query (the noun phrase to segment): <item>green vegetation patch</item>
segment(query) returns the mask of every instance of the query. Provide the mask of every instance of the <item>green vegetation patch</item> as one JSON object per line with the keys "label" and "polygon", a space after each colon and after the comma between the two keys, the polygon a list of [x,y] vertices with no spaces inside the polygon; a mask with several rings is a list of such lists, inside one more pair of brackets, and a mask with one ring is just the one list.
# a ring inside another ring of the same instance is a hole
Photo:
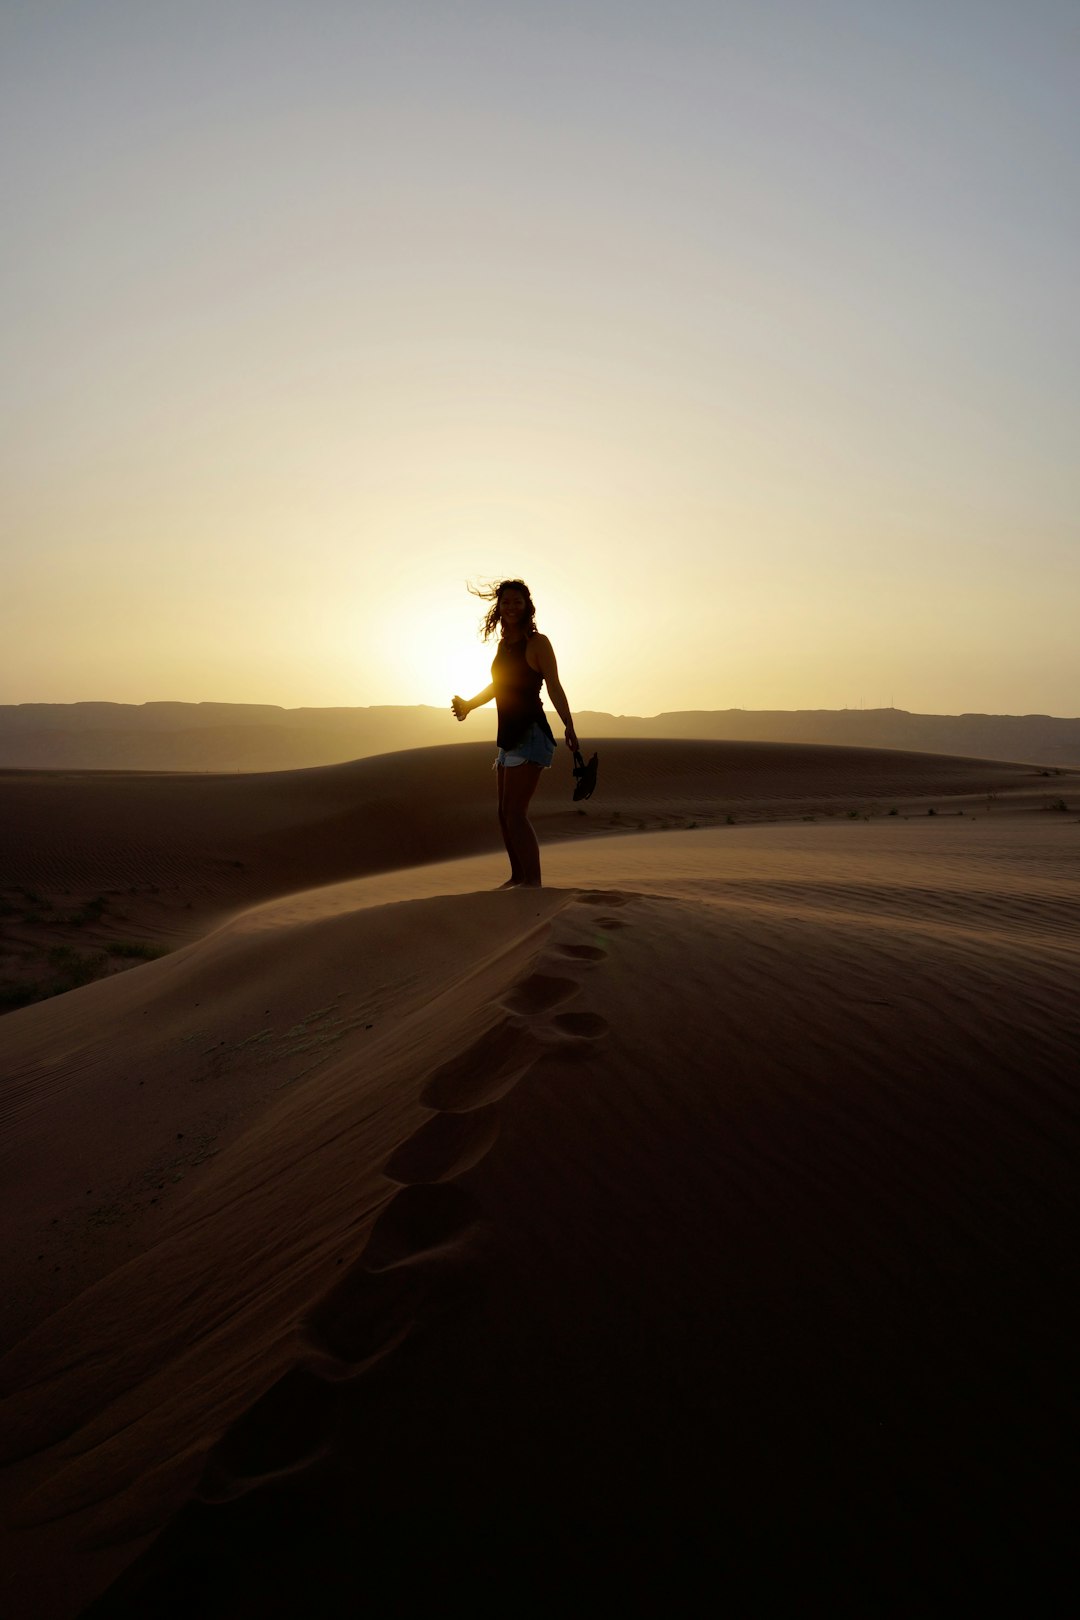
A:
{"label": "green vegetation patch", "polygon": [[0,1014],[16,1010],[40,999],[47,993],[40,983],[22,983],[11,981],[0,982]]}
{"label": "green vegetation patch", "polygon": [[60,945],[51,948],[46,955],[49,965],[62,981],[57,985],[54,993],[81,986],[99,977],[108,965],[108,956],[104,950],[81,951],[72,946]]}
{"label": "green vegetation patch", "polygon": [[107,943],[106,948],[110,955],[126,959],[153,960],[169,953],[167,949],[144,941],[113,941]]}

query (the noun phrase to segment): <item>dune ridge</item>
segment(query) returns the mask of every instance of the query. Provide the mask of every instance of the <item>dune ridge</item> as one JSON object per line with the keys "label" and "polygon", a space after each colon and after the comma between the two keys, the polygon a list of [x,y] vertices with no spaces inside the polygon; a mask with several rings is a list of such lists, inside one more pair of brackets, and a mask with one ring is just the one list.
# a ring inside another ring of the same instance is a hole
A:
{"label": "dune ridge", "polygon": [[[264,775],[190,776],[173,774],[0,772],[0,1009],[16,1007],[117,971],[199,937],[241,906],[361,873],[391,870],[499,847],[487,744],[410,751],[318,769]],[[601,740],[602,791],[586,806],[571,803],[570,760],[565,751],[540,784],[534,815],[543,843],[607,833],[796,818],[956,812],[979,813],[1080,802],[1080,772],[1051,774],[1030,766],[868,750],[768,744]]]}
{"label": "dune ridge", "polygon": [[[727,825],[704,827],[555,839],[545,849],[546,889],[496,893],[501,857],[481,852],[265,896],[171,955],[0,1020],[4,1120],[5,1340],[0,1372],[7,1599],[29,1616],[182,1614],[350,1613],[367,1604],[410,1606],[459,1585],[480,1607],[573,1591],[661,1601],[676,1571],[743,1605],[785,1590],[840,1594],[865,1613],[942,1612],[991,1581],[1050,1579],[1068,1505],[1057,1487],[1074,1413],[1068,1323],[1077,1200],[1077,820],[1043,811],[1028,776],[974,818],[975,781],[959,772],[968,813]],[[691,799],[663,772],[641,772],[638,803],[660,818]],[[921,763],[906,762],[910,807],[931,787]],[[768,754],[746,802],[773,802]],[[791,761],[802,804],[824,786]]]}

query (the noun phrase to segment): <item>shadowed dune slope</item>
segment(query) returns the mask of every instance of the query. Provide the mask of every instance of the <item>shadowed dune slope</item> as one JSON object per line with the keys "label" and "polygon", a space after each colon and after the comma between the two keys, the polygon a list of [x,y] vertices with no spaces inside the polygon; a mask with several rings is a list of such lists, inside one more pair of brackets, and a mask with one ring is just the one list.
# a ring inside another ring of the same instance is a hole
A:
{"label": "shadowed dune slope", "polygon": [[502,874],[495,855],[354,881],[259,906],[173,956],[3,1020],[0,1051],[8,1066],[3,1221],[17,1233],[4,1290],[11,1346],[1,1363],[7,1605],[30,1617],[107,1616],[405,1612],[459,1589],[484,1613],[562,1596],[662,1602],[674,1579],[704,1579],[720,1604],[839,1592],[860,1613],[935,1613],[1021,1567],[1029,1598],[1048,1577],[1065,1509],[1057,1484],[1074,1412],[1068,1322],[1078,1213],[1077,824],[1058,816],[729,827],[596,839],[549,848],[544,891],[482,892]]}

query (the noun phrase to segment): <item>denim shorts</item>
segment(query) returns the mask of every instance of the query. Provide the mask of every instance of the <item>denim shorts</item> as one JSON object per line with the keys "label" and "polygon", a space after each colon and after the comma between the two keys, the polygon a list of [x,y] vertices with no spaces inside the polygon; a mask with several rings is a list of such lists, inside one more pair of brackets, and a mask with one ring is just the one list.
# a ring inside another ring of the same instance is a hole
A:
{"label": "denim shorts", "polygon": [[534,722],[521,740],[510,750],[498,749],[495,766],[511,767],[528,762],[547,768],[551,767],[556,751],[556,742],[538,722]]}

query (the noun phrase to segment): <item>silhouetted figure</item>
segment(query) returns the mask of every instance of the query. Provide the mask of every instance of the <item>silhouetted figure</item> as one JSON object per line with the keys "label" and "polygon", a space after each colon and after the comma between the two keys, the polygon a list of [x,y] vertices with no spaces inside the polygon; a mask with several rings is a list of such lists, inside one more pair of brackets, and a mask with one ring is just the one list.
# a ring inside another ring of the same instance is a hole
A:
{"label": "silhouetted figure", "polygon": [[494,586],[473,592],[491,604],[484,621],[484,640],[488,640],[498,629],[501,638],[491,668],[492,684],[468,701],[455,694],[450,707],[458,721],[495,698],[498,713],[497,758],[499,824],[511,866],[511,877],[503,887],[541,886],[540,854],[536,837],[527,810],[543,769],[550,768],[557,745],[540,700],[540,686],[545,683],[551,701],[564,723],[566,745],[575,754],[579,747],[567,698],[559,680],[555,654],[548,638],[536,630],[534,605],[528,587],[520,580],[505,580]]}

